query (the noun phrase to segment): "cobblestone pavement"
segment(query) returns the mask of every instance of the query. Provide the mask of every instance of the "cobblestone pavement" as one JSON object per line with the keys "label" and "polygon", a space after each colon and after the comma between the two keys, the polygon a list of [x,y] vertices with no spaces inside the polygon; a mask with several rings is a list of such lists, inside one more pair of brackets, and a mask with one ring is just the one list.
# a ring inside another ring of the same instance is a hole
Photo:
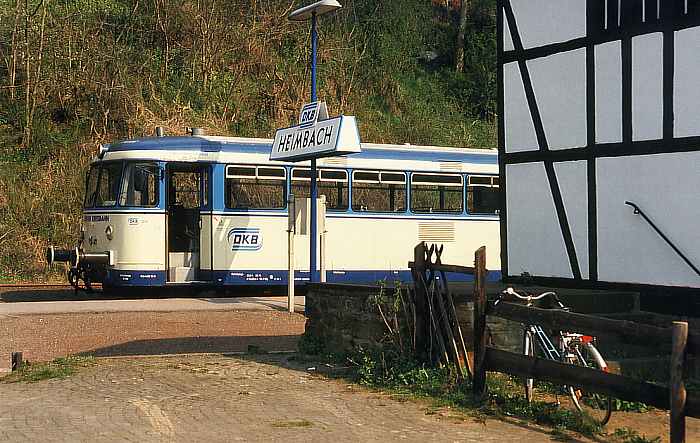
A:
{"label": "cobblestone pavement", "polygon": [[30,383],[0,383],[0,441],[306,441],[455,441],[466,442],[551,441],[546,431],[493,420],[479,421],[446,412],[427,414],[425,404],[399,401],[343,382],[320,377],[293,362],[289,355],[267,355],[248,356],[205,355],[164,357],[99,359],[95,366],[83,369],[73,377]]}

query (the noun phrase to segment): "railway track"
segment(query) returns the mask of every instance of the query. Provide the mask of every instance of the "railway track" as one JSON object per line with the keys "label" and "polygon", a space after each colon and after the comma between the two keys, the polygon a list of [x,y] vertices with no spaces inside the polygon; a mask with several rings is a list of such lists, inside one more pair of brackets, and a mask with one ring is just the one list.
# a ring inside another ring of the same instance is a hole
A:
{"label": "railway track", "polygon": [[[9,284],[0,284],[0,291],[4,290],[21,289],[27,289],[40,290],[44,289],[48,290],[55,289],[72,289],[71,285],[67,283],[63,284],[57,283],[11,283]],[[101,288],[101,284],[96,284],[92,286],[95,288]]]}

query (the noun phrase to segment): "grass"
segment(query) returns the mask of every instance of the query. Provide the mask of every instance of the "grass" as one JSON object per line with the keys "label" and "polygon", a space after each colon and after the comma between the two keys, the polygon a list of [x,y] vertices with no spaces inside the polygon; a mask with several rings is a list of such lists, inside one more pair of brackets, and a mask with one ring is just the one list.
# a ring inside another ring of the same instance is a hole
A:
{"label": "grass", "polygon": [[[470,381],[458,383],[454,373],[445,368],[433,368],[384,350],[384,355],[362,351],[345,358],[353,364],[354,371],[346,376],[357,383],[388,394],[396,401],[426,400],[430,403],[426,410],[426,415],[445,414],[448,410],[450,416],[458,415],[480,421],[490,417],[500,419],[535,423],[550,429],[551,437],[556,440],[569,441],[576,434],[618,443],[654,443],[660,440],[637,435],[632,431],[624,429],[608,432],[589,417],[581,414],[577,411],[560,406],[548,396],[543,400],[528,403],[525,399],[522,383],[519,378],[497,373],[489,373],[487,380],[488,390],[484,402],[472,397]],[[542,386],[546,390],[556,391],[556,386]]]}
{"label": "grass", "polygon": [[55,359],[51,362],[45,363],[26,363],[19,369],[0,379],[1,382],[8,383],[14,383],[23,382],[30,383],[44,380],[65,378],[74,374],[81,368],[89,367],[95,364],[94,356],[69,356]]}
{"label": "grass", "polygon": [[626,428],[619,428],[611,435],[618,439],[622,443],[661,443],[661,438],[659,437],[648,438],[644,435],[639,435],[637,431]]}

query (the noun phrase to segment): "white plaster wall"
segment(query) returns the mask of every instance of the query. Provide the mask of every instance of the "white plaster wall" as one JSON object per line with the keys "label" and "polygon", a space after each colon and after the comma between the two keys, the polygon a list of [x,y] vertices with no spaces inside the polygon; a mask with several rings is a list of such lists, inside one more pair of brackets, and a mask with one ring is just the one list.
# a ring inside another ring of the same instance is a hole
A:
{"label": "white plaster wall", "polygon": [[507,223],[508,269],[509,275],[519,275],[525,272],[537,276],[573,278],[570,266],[543,163],[536,163],[506,165],[507,183],[506,196],[508,212]]}
{"label": "white plaster wall", "polygon": [[587,161],[572,161],[570,162],[562,162],[554,164],[555,173],[557,177],[562,198],[577,257],[582,278],[587,279],[589,275],[588,244],[588,200],[587,177]]}
{"label": "white plaster wall", "polygon": [[505,144],[506,152],[517,152],[538,150],[538,144],[531,116],[525,94],[519,66],[516,62],[503,65],[504,83],[504,110]]}
{"label": "white plaster wall", "polygon": [[595,46],[595,76],[596,142],[601,143],[618,143],[622,141],[622,78],[621,41],[616,41]]}
{"label": "white plaster wall", "polygon": [[538,107],[542,120],[549,148],[555,150],[575,147],[586,146],[587,142],[586,109],[586,72],[585,49],[576,50],[527,61]]}
{"label": "white plaster wall", "polygon": [[649,140],[662,138],[663,132],[663,33],[651,33],[632,38],[632,112],[633,140]]}
{"label": "white plaster wall", "polygon": [[634,201],[654,222],[696,265],[700,267],[700,230],[697,225],[700,218],[700,176],[698,169],[700,162],[700,151],[685,153],[663,154],[629,157],[603,158],[597,161],[598,253],[598,279],[606,281],[678,286],[700,287],[700,279],[672,250],[632,208],[624,204],[625,200]]}
{"label": "white plaster wall", "polygon": [[696,27],[675,32],[674,98],[674,137],[696,136],[700,135],[700,27]]}
{"label": "white plaster wall", "polygon": [[547,0],[511,0],[511,4],[524,47],[525,49],[569,40],[586,36],[586,2],[581,0],[561,0],[557,1]]}

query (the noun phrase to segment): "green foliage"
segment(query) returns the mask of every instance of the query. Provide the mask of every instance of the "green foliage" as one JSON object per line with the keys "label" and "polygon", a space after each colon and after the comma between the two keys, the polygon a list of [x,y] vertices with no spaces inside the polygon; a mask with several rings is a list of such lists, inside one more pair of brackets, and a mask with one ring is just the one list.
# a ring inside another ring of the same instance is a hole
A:
{"label": "green foliage", "polygon": [[630,401],[621,400],[613,397],[612,402],[612,411],[637,412],[642,413],[651,411],[651,407],[642,402]]}
{"label": "green foliage", "polygon": [[618,439],[622,443],[661,443],[661,438],[659,437],[648,438],[644,435],[640,436],[637,431],[626,428],[617,428],[612,435],[614,437]]}
{"label": "green foliage", "polygon": [[325,345],[322,339],[318,337],[307,332],[305,332],[300,338],[298,345],[298,349],[300,353],[308,355],[320,355],[325,352]]}
{"label": "green foliage", "polygon": [[[4,3],[0,11],[0,51],[3,55],[0,82],[0,212],[9,216],[0,218],[0,272],[9,279],[46,278],[41,252],[48,243],[70,246],[75,240],[85,167],[100,143],[152,133],[154,126],[164,126],[169,134],[182,134],[184,126],[203,126],[212,134],[265,137],[296,119],[299,108],[309,98],[308,25],[287,21],[288,3],[233,0],[192,2],[188,1],[81,0],[66,2],[29,1]],[[495,0],[477,0],[467,31],[464,73],[454,73],[455,18],[427,0],[384,1],[380,0],[347,0],[341,11],[320,21],[319,97],[327,101],[333,113],[356,114],[364,141],[483,147],[495,147]],[[431,50],[438,56],[430,62],[423,56]]]}
{"label": "green foliage", "polygon": [[516,416],[532,420],[538,423],[556,428],[575,431],[588,436],[592,436],[600,433],[603,429],[591,419],[571,410],[558,407],[557,403],[542,401],[535,401],[528,403],[523,394],[523,386],[518,378],[497,374],[489,374],[488,383],[489,408],[493,414],[498,415],[502,414]]}
{"label": "green foliage", "polygon": [[602,428],[589,418],[571,410],[559,407],[555,402],[537,401],[529,403],[524,398],[522,385],[518,379],[500,374],[489,374],[488,381],[487,399],[483,404],[472,397],[470,383],[458,383],[453,373],[447,368],[433,368],[410,357],[404,356],[395,350],[386,349],[373,351],[361,350],[348,359],[355,365],[354,377],[356,381],[363,385],[413,397],[427,398],[433,401],[436,407],[449,406],[470,414],[516,417],[532,421],[553,428],[553,435],[562,437],[567,430],[593,437],[602,433]]}
{"label": "green foliage", "polygon": [[0,380],[7,383],[20,382],[35,382],[48,379],[59,378],[64,378],[75,374],[77,370],[94,365],[94,358],[87,356],[70,356],[68,357],[58,358],[51,362],[35,364],[25,363],[21,368]]}

